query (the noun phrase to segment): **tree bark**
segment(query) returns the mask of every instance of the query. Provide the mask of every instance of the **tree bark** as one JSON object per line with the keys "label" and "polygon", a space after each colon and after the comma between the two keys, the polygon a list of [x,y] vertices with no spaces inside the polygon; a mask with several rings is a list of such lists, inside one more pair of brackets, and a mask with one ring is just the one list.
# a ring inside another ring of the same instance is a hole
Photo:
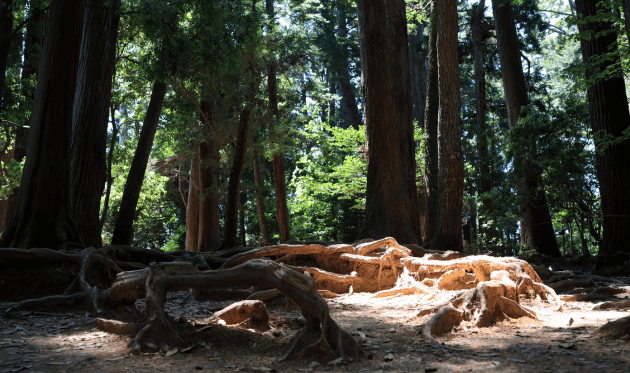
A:
{"label": "tree bark", "polygon": [[83,32],[73,114],[71,173],[71,185],[70,194],[72,205],[72,215],[84,243],[88,246],[101,247],[101,231],[99,222],[100,200],[107,179],[106,150],[108,111],[111,98],[112,79],[115,65],[117,30],[120,17],[121,0],[111,0],[107,6],[103,5],[103,0],[85,0],[86,8],[84,17]]}
{"label": "tree bark", "polygon": [[186,232],[185,251],[197,251],[198,247],[199,229],[199,211],[200,179],[199,175],[200,171],[199,163],[200,165],[199,153],[197,153],[192,156],[191,165],[188,199],[186,214]]}
{"label": "tree bark", "polygon": [[13,11],[13,0],[0,0],[0,67],[1,71],[0,76],[0,96],[2,104],[0,108],[0,113],[6,106],[6,98],[7,94],[6,87],[6,73],[11,45],[14,38],[13,29],[13,22],[14,18]]}
{"label": "tree bark", "polygon": [[[592,32],[590,40],[581,39],[583,61],[587,64],[586,79],[594,79],[594,84],[587,89],[592,128],[595,136],[611,135],[617,138],[621,136],[623,131],[630,126],[630,115],[628,111],[628,102],[622,74],[604,77],[595,75],[597,71],[605,71],[611,65],[617,62],[609,59],[601,59],[601,55],[617,50],[617,35],[612,24],[608,22],[589,22],[579,25],[580,32]],[[596,161],[603,218],[603,235],[599,250],[599,254],[610,254],[630,251],[630,219],[628,215],[630,211],[630,175],[627,168],[630,163],[630,140],[627,139],[617,144],[603,146],[596,141]],[[600,1],[577,0],[576,4],[577,12],[585,17],[596,16],[598,9],[605,9],[606,5],[600,6]],[[597,37],[593,36],[602,33]]]}
{"label": "tree bark", "polygon": [[245,208],[247,193],[242,191],[241,191],[240,195],[239,208],[240,230],[240,234],[241,246],[246,247],[247,245],[246,239],[245,220]]}
{"label": "tree bark", "polygon": [[45,42],[43,48],[32,120],[28,151],[20,186],[16,211],[4,230],[0,243],[2,247],[28,248],[35,247],[61,248],[64,243],[82,241],[72,220],[69,194],[70,186],[70,146],[72,123],[72,111],[79,57],[84,3],[67,0],[53,0],[50,5]]}
{"label": "tree bark", "polygon": [[[283,243],[290,239],[289,217],[286,196],[286,187],[283,160],[282,155],[276,153],[272,155],[272,167],[274,179],[274,184],[276,203],[276,215],[280,237],[280,243]],[[268,95],[270,108],[275,119],[278,120],[280,116],[278,106],[277,89],[276,66],[274,61],[269,62],[268,79]],[[273,0],[266,0],[266,8],[267,12],[270,17],[274,17],[274,11]]]}
{"label": "tree bark", "polygon": [[224,249],[230,249],[238,245],[237,234],[239,204],[240,186],[244,166],[248,140],[251,114],[251,109],[243,109],[240,114],[239,124],[239,128],[234,158],[229,180],[227,202],[225,220],[225,234],[223,246]]}
{"label": "tree bark", "polygon": [[[501,63],[501,68],[509,125],[511,129],[518,123],[521,108],[529,103],[525,79],[523,73],[512,5],[505,5],[499,0],[492,0],[498,50]],[[544,190],[540,187],[539,182],[541,177],[540,173],[532,164],[532,154],[522,154],[526,163],[525,174],[519,183],[518,188],[525,199],[519,208],[522,216],[521,232],[522,242],[532,245],[538,253],[557,257],[561,256],[554,233],[549,210]],[[526,142],[535,141],[535,139],[522,139]]]}
{"label": "tree bark", "polygon": [[[490,36],[484,23],[485,0],[480,0],[471,17],[471,29],[473,45],[474,65],[475,94],[476,100],[476,118],[478,129],[478,134],[477,149],[479,156],[479,163],[478,167],[479,171],[481,187],[479,193],[484,194],[492,191],[492,177],[490,171],[490,161],[488,151],[487,126],[486,117],[486,93],[485,60],[484,56],[485,52],[485,42]],[[487,218],[493,211],[492,198],[482,198],[483,204],[484,218]],[[486,228],[487,239],[492,240],[498,236],[496,229]]]}
{"label": "tree bark", "polygon": [[[409,86],[406,23],[403,1],[395,0],[392,4],[376,0],[366,0],[362,2],[361,26],[362,42],[365,67],[363,73],[364,108],[368,149],[368,168],[366,198],[366,216],[359,238],[369,237],[376,239],[391,236],[399,241],[409,243],[418,243],[419,229],[419,219],[415,186],[415,164],[413,142],[411,116],[410,88]],[[406,101],[395,103],[396,98]],[[414,180],[413,186],[408,182]],[[404,112],[396,112],[398,108]]]}
{"label": "tree bark", "polygon": [[413,111],[413,119],[417,121],[419,129],[424,127],[424,121],[426,104],[427,88],[428,68],[427,64],[428,50],[423,48],[425,23],[416,24],[417,29],[409,35],[409,63],[411,86],[411,92]]}
{"label": "tree bark", "polygon": [[430,241],[434,238],[437,220],[438,210],[439,176],[438,159],[438,145],[437,136],[438,132],[439,102],[438,68],[437,61],[437,39],[438,17],[436,0],[432,0],[431,5],[430,28],[428,55],[428,65],[426,103],[426,107],[424,123],[425,140],[424,163],[424,186],[421,209],[422,217],[422,242],[426,243]]}
{"label": "tree bark", "polygon": [[254,151],[254,177],[256,188],[255,192],[256,198],[257,213],[260,231],[261,233],[261,239],[260,246],[266,246],[270,245],[265,216],[264,209],[264,204],[262,196],[261,187],[262,184],[261,179],[261,175],[259,159],[256,151]]}
{"label": "tree bark", "polygon": [[154,83],[148,108],[145,117],[140,136],[123,193],[117,220],[114,229],[112,240],[112,245],[131,245],[133,238],[133,223],[135,219],[135,213],[143,182],[153,142],[159,121],[167,88],[167,83],[157,80]]}
{"label": "tree bark", "polygon": [[457,53],[458,43],[457,35],[458,31],[457,4],[456,0],[439,0],[437,4],[438,25],[437,38],[437,50],[440,115],[438,125],[439,200],[438,220],[435,238],[436,245],[442,250],[461,250],[462,246],[461,221],[462,215],[464,180],[464,166],[461,142],[461,130],[460,125],[461,105],[458,57]]}

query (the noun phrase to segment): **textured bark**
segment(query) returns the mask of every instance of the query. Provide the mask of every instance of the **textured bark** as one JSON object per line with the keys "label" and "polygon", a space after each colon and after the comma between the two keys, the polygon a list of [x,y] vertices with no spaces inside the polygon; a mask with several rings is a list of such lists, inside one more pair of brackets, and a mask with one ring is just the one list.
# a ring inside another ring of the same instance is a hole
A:
{"label": "textured bark", "polygon": [[256,188],[255,192],[256,198],[257,215],[261,234],[261,241],[258,243],[262,246],[266,246],[270,245],[265,216],[264,209],[264,204],[262,196],[261,187],[261,176],[260,165],[258,157],[257,152],[254,152],[254,177]]}
{"label": "textured bark", "polygon": [[240,196],[239,209],[240,229],[239,227],[240,239],[241,243],[240,241],[241,246],[245,247],[247,246],[246,239],[245,216],[246,212],[245,209],[247,193],[242,191],[241,190]]}
{"label": "textured bark", "polygon": [[462,246],[461,223],[463,200],[464,176],[464,169],[461,141],[460,115],[461,107],[458,55],[457,56],[458,38],[457,4],[456,0],[442,0],[437,2],[438,29],[437,34],[437,50],[440,115],[438,125],[439,198],[438,218],[435,236],[435,244],[443,250],[461,250]]}
{"label": "textured bark", "polygon": [[120,16],[121,0],[108,1],[108,6],[103,5],[103,0],[85,0],[86,7],[83,25],[83,32],[73,112],[73,117],[70,196],[72,204],[72,215],[84,243],[88,246],[100,247],[102,243],[99,219],[100,201],[107,177],[106,156],[106,145],[108,118],[108,110],[111,97],[112,78],[115,65],[116,43],[117,30]]}
{"label": "textured bark", "polygon": [[0,76],[0,97],[2,100],[2,107],[0,107],[0,112],[6,105],[5,101],[7,93],[6,90],[6,73],[11,45],[14,38],[13,29],[13,0],[2,0],[0,3],[0,67],[1,71]]}
{"label": "textured bark", "polygon": [[[529,103],[524,75],[523,74],[512,6],[503,4],[500,0],[492,0],[497,42],[501,64],[501,68],[509,125],[511,129],[517,124],[521,108]],[[558,247],[544,190],[539,185],[540,173],[531,163],[535,154],[526,154],[525,148],[531,148],[525,145],[522,155],[526,164],[525,173],[518,186],[519,191],[524,197],[524,201],[519,208],[522,217],[521,232],[522,242],[533,246],[538,253],[559,257],[561,254]],[[526,143],[536,139],[522,139]]]}
{"label": "textured bark", "polygon": [[419,128],[423,128],[424,124],[427,90],[428,67],[427,65],[428,49],[423,48],[425,23],[416,24],[417,29],[409,35],[409,65],[411,85],[411,92],[413,111],[413,119],[417,121]]}
{"label": "textured bark", "polygon": [[[622,251],[626,252],[630,251],[630,219],[628,215],[630,208],[630,175],[627,168],[630,163],[630,140],[626,140],[618,144],[602,147],[597,143],[596,161],[603,218],[603,239],[600,243],[599,254],[611,254]],[[587,68],[586,77],[596,81],[587,89],[592,128],[596,137],[605,134],[619,137],[630,124],[630,116],[628,112],[628,102],[622,74],[602,78],[594,76],[593,69],[603,71],[617,61],[603,60],[595,66]],[[582,39],[581,44],[584,63],[588,64],[617,48],[616,32],[613,31],[588,40]],[[576,4],[577,12],[585,17],[595,16],[601,2],[578,0]],[[594,34],[615,29],[609,22],[589,22],[579,26],[580,33],[590,31]],[[626,1],[624,1],[624,11],[626,6]]]}
{"label": "textured bark", "polygon": [[422,242],[426,243],[433,239],[436,227],[438,208],[439,177],[438,158],[438,143],[437,139],[438,127],[439,101],[438,69],[437,60],[437,45],[436,47],[438,22],[437,17],[436,0],[433,0],[431,4],[430,29],[428,55],[428,71],[427,82],[426,107],[424,123],[425,140],[424,163],[424,187],[422,199],[423,203],[421,207],[422,219]]}
{"label": "textured bark", "polygon": [[[417,196],[415,188],[415,167],[413,137],[409,138],[412,128],[406,29],[406,22],[403,2],[397,0],[387,5],[380,1],[368,0],[362,2],[361,33],[364,39],[362,43],[365,67],[363,73],[364,108],[368,149],[368,168],[366,198],[366,217],[359,238],[371,237],[376,239],[391,236],[402,242],[417,243],[419,234],[419,216],[417,208]],[[398,99],[405,102],[394,102]]]}
{"label": "textured bark", "polygon": [[112,240],[112,245],[131,245],[133,237],[133,223],[135,219],[137,205],[143,182],[153,142],[161,113],[164,100],[167,88],[167,83],[160,81],[154,82],[149,104],[142,127],[140,136],[123,193],[117,220],[114,229]]}
{"label": "textured bark", "polygon": [[185,251],[197,251],[198,247],[199,229],[199,201],[200,189],[199,187],[200,183],[199,172],[200,174],[199,166],[200,162],[199,157],[199,152],[192,157],[189,186],[189,190],[186,214],[186,232]]}
{"label": "textured bark", "polygon": [[72,122],[72,110],[78,65],[83,11],[83,3],[69,0],[56,0],[51,3],[48,17],[46,38],[43,48],[29,141],[28,152],[20,185],[16,211],[2,234],[1,246],[21,248],[42,247],[59,248],[66,242],[80,242],[80,237],[72,220],[69,194],[70,166],[70,146]]}
{"label": "textured bark", "polygon": [[237,234],[239,205],[240,185],[246,156],[251,114],[251,109],[243,109],[240,114],[239,127],[235,152],[233,158],[233,163],[229,180],[225,220],[225,232],[223,248],[228,249],[238,246]]}
{"label": "textured bark", "polygon": [[[479,163],[478,167],[481,185],[479,192],[483,194],[491,191],[492,187],[492,179],[490,171],[490,161],[488,153],[487,125],[486,118],[486,102],[485,51],[485,42],[490,36],[484,23],[485,0],[480,0],[471,17],[471,29],[473,45],[474,63],[474,71],[476,106],[476,118],[478,129],[478,134],[477,149],[479,156]],[[485,218],[493,212],[492,198],[483,198],[483,208]],[[497,232],[493,229],[486,229],[487,238],[491,239],[497,236]]]}
{"label": "textured bark", "polygon": [[[197,251],[215,251],[221,246],[221,234],[219,212],[218,175],[219,149],[213,138],[209,137],[199,144],[200,169],[199,170],[199,183],[200,193],[204,196],[200,198],[199,207],[199,212],[198,245]],[[213,127],[215,124],[214,104],[208,101],[201,101],[201,108],[202,111]]]}

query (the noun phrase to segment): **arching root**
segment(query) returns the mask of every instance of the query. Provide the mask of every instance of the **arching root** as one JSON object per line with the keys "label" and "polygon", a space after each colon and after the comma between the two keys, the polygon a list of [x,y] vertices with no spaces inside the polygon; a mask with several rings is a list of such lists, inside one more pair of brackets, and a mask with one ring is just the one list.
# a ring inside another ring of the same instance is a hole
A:
{"label": "arching root", "polygon": [[347,360],[358,360],[362,354],[356,342],[349,334],[342,330],[330,316],[326,302],[319,293],[311,277],[291,270],[279,264],[266,260],[251,260],[234,268],[210,271],[199,271],[188,263],[159,263],[151,265],[150,274],[146,283],[146,299],[148,316],[148,325],[137,335],[132,348],[134,352],[147,351],[147,342],[161,346],[166,344],[170,347],[183,345],[184,339],[163,311],[167,293],[185,289],[217,289],[242,285],[255,285],[261,288],[274,288],[281,291],[299,305],[307,325],[297,335],[291,348],[283,359],[302,358],[324,362],[340,358]]}

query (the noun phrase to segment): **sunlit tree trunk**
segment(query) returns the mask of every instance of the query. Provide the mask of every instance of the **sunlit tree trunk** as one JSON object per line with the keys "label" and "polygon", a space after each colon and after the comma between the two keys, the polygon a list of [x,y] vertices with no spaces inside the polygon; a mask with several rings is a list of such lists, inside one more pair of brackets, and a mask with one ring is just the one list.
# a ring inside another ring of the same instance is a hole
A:
{"label": "sunlit tree trunk", "polygon": [[254,177],[256,188],[255,192],[256,198],[257,213],[261,235],[261,239],[260,246],[268,246],[270,243],[267,228],[264,209],[264,204],[262,196],[261,185],[262,187],[260,164],[257,153],[258,152],[254,151]]}
{"label": "sunlit tree trunk", "polygon": [[185,251],[197,251],[198,247],[199,223],[199,211],[200,179],[199,181],[200,166],[199,153],[197,153],[192,156],[191,165],[188,199],[186,213],[186,232]]}

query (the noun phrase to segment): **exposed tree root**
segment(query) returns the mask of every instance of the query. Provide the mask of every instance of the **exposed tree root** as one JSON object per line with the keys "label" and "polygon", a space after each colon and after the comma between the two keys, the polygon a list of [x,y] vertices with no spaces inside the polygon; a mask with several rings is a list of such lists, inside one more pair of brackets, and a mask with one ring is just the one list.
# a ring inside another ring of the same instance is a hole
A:
{"label": "exposed tree root", "polygon": [[621,309],[630,308],[630,300],[619,300],[617,301],[610,301],[599,304],[593,307],[593,310],[602,310]]}
{"label": "exposed tree root", "polygon": [[546,284],[551,288],[557,293],[567,292],[568,291],[577,288],[588,288],[596,286],[593,279],[589,277],[585,277],[587,278],[568,279],[560,281],[555,283]]}
{"label": "exposed tree root", "polygon": [[602,337],[616,339],[618,339],[628,335],[630,335],[630,316],[626,316],[617,320],[607,323],[598,329],[597,333]]}

